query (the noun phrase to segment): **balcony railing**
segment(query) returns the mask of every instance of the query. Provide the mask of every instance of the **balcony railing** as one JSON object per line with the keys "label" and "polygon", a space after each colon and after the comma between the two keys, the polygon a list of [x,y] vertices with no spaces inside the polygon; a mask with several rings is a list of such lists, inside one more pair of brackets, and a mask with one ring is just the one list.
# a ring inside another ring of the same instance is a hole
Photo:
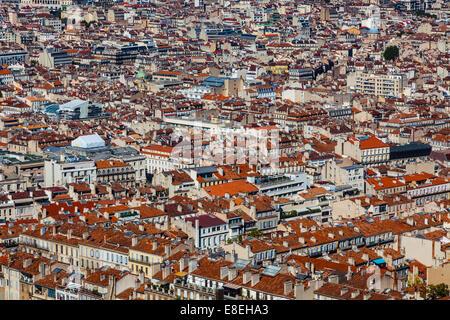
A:
{"label": "balcony railing", "polygon": [[395,266],[394,269],[395,271],[399,271],[407,269],[409,269],[409,265],[407,264],[403,264],[401,265]]}

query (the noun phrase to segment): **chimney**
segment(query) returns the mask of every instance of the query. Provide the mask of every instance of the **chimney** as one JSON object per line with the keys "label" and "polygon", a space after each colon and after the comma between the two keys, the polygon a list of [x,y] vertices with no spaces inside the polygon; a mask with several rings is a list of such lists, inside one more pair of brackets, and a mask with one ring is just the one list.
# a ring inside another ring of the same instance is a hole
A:
{"label": "chimney", "polygon": [[342,288],[340,292],[341,297],[342,296],[346,294],[348,292],[348,288]]}
{"label": "chimney", "polygon": [[166,244],[165,247],[165,256],[168,257],[171,255],[171,248],[170,244]]}
{"label": "chimney", "polygon": [[298,239],[299,243],[305,244],[305,241],[304,237],[299,237]]}
{"label": "chimney", "polygon": [[353,266],[355,266],[355,259],[353,257],[349,257],[348,259],[348,263]]}
{"label": "chimney", "polygon": [[67,234],[67,239],[71,239],[72,237],[72,229],[68,229]]}
{"label": "chimney", "polygon": [[371,298],[371,294],[368,292],[366,292],[363,296],[363,300],[369,300]]}
{"label": "chimney", "polygon": [[352,273],[351,268],[352,267],[348,266],[348,270],[346,276],[347,281],[350,281],[352,277]]}
{"label": "chimney", "polygon": [[328,277],[328,281],[331,283],[333,283],[338,284],[339,282],[339,276],[337,275],[331,275]]}
{"label": "chimney", "polygon": [[243,284],[247,284],[251,279],[251,273],[250,271],[246,271],[245,273],[244,271],[243,278]]}
{"label": "chimney", "polygon": [[44,262],[41,262],[39,265],[39,271],[42,277],[45,277],[47,274],[46,266]]}
{"label": "chimney", "polygon": [[251,206],[250,209],[250,215],[251,217],[255,217],[256,215],[256,208],[255,206]]}
{"label": "chimney", "polygon": [[184,256],[183,258],[182,258],[179,260],[180,272],[184,272],[183,271],[186,265],[186,260]]}
{"label": "chimney", "polygon": [[145,229],[144,225],[140,224],[138,228],[139,228],[139,231],[143,232]]}
{"label": "chimney", "polygon": [[235,203],[233,199],[231,199],[229,203],[230,203],[230,207],[229,210],[232,211],[234,210],[235,204]]}
{"label": "chimney", "polygon": [[363,260],[368,261],[369,261],[369,255],[367,253],[363,253],[362,258]]}
{"label": "chimney", "polygon": [[225,278],[228,274],[229,269],[228,268],[227,266],[224,266],[220,268],[220,278],[221,280]]}
{"label": "chimney", "polygon": [[229,268],[228,273],[228,281],[232,281],[233,280],[237,277],[237,273],[238,273],[236,268]]}
{"label": "chimney", "polygon": [[169,266],[165,266],[162,271],[162,275],[163,279],[165,279],[170,275],[170,271],[171,267]]}
{"label": "chimney", "polygon": [[414,219],[412,217],[408,217],[406,223],[411,226],[414,226]]}
{"label": "chimney", "polygon": [[153,241],[152,246],[152,250],[156,250],[158,246],[158,245],[157,241]]}
{"label": "chimney", "polygon": [[351,296],[352,300],[353,299],[360,295],[360,291],[358,290],[354,290],[356,291],[352,291]]}
{"label": "chimney", "polygon": [[88,232],[84,232],[82,235],[82,237],[84,240],[88,238],[89,234]]}
{"label": "chimney", "polygon": [[138,238],[136,237],[132,237],[131,241],[132,239],[132,247],[135,247],[136,246],[138,242]]}
{"label": "chimney", "polygon": [[254,286],[258,283],[259,283],[260,279],[260,277],[259,273],[256,273],[252,275],[251,280],[251,285]]}
{"label": "chimney", "polygon": [[30,258],[26,259],[24,259],[23,262],[23,268],[25,268],[29,267],[32,263],[32,259]]}
{"label": "chimney", "polygon": [[293,285],[291,280],[289,280],[284,282],[284,295],[288,295],[292,290],[293,289]]}
{"label": "chimney", "polygon": [[196,270],[198,266],[197,261],[195,260],[191,260],[189,263],[189,273],[190,273]]}

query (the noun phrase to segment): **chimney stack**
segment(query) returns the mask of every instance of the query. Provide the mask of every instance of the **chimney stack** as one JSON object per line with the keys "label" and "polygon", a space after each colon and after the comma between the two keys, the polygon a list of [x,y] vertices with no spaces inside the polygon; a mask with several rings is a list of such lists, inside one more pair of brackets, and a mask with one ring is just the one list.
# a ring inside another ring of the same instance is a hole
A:
{"label": "chimney stack", "polygon": [[228,271],[229,271],[227,266],[224,266],[220,268],[220,279],[222,280],[228,275]]}
{"label": "chimney stack", "polygon": [[250,271],[246,271],[245,273],[244,271],[243,278],[243,284],[247,284],[251,279],[251,273]]}
{"label": "chimney stack", "polygon": [[196,270],[198,266],[197,261],[195,260],[191,260],[189,263],[189,273],[190,273]]}
{"label": "chimney stack", "polygon": [[237,269],[235,268],[230,268],[228,271],[228,281],[230,281],[234,280],[237,276]]}
{"label": "chimney stack", "polygon": [[259,273],[256,273],[252,275],[251,281],[251,285],[254,286],[258,283],[259,283],[260,279],[260,277]]}
{"label": "chimney stack", "polygon": [[360,291],[358,290],[356,290],[351,293],[351,298],[353,299],[360,295]]}
{"label": "chimney stack", "polygon": [[171,248],[170,244],[166,244],[165,247],[165,256],[168,257],[171,255]]}
{"label": "chimney stack", "polygon": [[346,276],[347,281],[350,281],[352,277],[352,273],[351,268],[352,267],[348,266],[348,270]]}
{"label": "chimney stack", "polygon": [[291,280],[289,280],[284,282],[284,295],[288,295],[292,290],[293,289],[293,285]]}
{"label": "chimney stack", "polygon": [[170,274],[170,271],[171,267],[169,266],[165,266],[162,271],[162,275],[163,279],[167,278]]}

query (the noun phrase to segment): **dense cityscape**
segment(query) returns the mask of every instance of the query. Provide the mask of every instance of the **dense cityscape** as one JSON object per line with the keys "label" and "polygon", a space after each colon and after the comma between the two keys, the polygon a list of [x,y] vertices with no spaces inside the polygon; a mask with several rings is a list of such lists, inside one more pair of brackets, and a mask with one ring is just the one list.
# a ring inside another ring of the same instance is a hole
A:
{"label": "dense cityscape", "polygon": [[443,0],[275,0],[134,0],[127,2],[108,0],[2,0],[0,10],[0,300],[227,300],[231,301],[270,300],[449,300],[450,274],[450,2]]}

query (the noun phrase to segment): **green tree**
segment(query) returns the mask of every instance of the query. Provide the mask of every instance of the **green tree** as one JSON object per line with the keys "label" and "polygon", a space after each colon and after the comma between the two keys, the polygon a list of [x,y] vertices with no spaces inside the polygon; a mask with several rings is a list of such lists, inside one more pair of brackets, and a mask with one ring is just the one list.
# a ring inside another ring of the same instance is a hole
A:
{"label": "green tree", "polygon": [[425,299],[428,300],[436,300],[449,296],[449,290],[448,285],[444,283],[439,283],[441,284],[433,285],[428,285],[425,289]]}
{"label": "green tree", "polygon": [[421,278],[417,275],[415,275],[413,279],[412,275],[408,280],[408,286],[410,287],[414,287],[418,286],[423,283],[422,282]]}
{"label": "green tree", "polygon": [[390,60],[395,61],[396,57],[397,59],[399,55],[399,50],[397,46],[388,46],[385,50],[383,55],[386,60]]}
{"label": "green tree", "polygon": [[248,235],[248,236],[253,237],[258,237],[262,236],[262,232],[259,230],[253,230],[249,232]]}

